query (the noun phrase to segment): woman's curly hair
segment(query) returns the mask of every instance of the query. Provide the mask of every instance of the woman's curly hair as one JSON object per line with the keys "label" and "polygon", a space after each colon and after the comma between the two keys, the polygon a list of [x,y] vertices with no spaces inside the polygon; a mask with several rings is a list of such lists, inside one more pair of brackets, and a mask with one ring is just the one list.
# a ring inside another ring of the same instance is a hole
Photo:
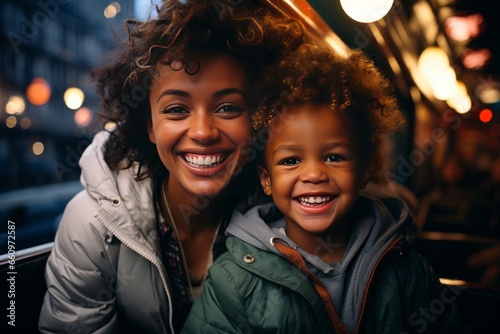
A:
{"label": "woman's curly hair", "polygon": [[265,76],[256,89],[255,98],[252,102],[255,113],[251,116],[256,138],[268,138],[266,134],[259,134],[258,131],[271,131],[270,125],[274,118],[285,112],[287,107],[306,103],[327,104],[333,109],[349,113],[355,121],[363,167],[368,173],[368,181],[383,183],[387,182],[385,173],[387,160],[386,136],[395,132],[404,124],[404,118],[399,108],[392,84],[376,67],[366,54],[359,50],[353,50],[346,56],[337,54],[330,46],[318,41],[314,44],[305,44],[290,53],[268,69]]}
{"label": "woman's curly hair", "polygon": [[168,172],[160,161],[155,145],[150,142],[147,129],[151,116],[149,101],[149,91],[154,83],[154,78],[157,73],[159,62],[163,65],[170,65],[175,61],[184,64],[182,70],[189,74],[195,74],[198,70],[200,57],[228,52],[247,70],[249,88],[254,86],[263,67],[276,61],[281,53],[300,44],[305,34],[303,27],[299,22],[263,7],[257,0],[183,0],[166,0],[157,11],[157,17],[146,21],[128,20],[126,24],[127,38],[122,48],[115,52],[113,64],[92,70],[92,78],[97,81],[98,92],[102,98],[102,110],[100,114],[105,122],[113,121],[117,127],[112,131],[105,150],[105,158],[110,167],[115,169],[128,168],[135,162],[140,163],[136,178],[141,179],[151,177],[156,181],[163,179]]}

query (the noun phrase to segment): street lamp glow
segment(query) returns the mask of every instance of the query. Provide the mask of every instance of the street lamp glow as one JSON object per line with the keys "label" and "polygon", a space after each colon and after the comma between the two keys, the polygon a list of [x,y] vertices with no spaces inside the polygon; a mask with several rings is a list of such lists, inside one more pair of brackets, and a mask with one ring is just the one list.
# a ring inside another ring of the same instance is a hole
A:
{"label": "street lamp glow", "polygon": [[67,107],[74,110],[78,109],[83,103],[84,99],[84,95],[83,91],[79,88],[75,87],[71,87],[66,90],[64,94],[64,101]]}

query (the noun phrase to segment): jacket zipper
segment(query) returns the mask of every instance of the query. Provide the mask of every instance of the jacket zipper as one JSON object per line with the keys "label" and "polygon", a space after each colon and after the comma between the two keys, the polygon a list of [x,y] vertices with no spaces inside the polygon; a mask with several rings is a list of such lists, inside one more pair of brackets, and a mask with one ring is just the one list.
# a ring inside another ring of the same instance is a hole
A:
{"label": "jacket zipper", "polygon": [[396,245],[403,237],[403,235],[399,235],[387,248],[381,255],[377,261],[371,273],[364,291],[360,314],[358,320],[358,322],[356,328],[356,333],[359,333],[359,330],[362,322],[365,309],[368,296],[368,292],[372,282],[374,276],[380,263],[385,256],[392,250],[397,249]]}
{"label": "jacket zipper", "polygon": [[170,329],[172,334],[176,333],[173,328],[173,318],[172,301],[168,284],[164,271],[162,264],[158,262],[156,258],[144,252],[128,242],[127,237],[122,234],[122,232],[116,229],[106,222],[99,214],[97,217],[100,222],[115,236],[125,245],[144,258],[151,262],[158,270],[164,287],[166,292],[169,308],[169,323]]}

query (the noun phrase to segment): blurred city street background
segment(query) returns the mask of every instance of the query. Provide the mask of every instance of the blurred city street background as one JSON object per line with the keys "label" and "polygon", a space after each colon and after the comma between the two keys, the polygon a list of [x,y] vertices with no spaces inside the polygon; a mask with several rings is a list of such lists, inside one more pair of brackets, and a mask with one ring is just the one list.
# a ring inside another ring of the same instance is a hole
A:
{"label": "blurred city street background", "polygon": [[155,1],[143,0],[124,0],[119,2],[54,0],[1,0],[0,5],[0,218],[0,255],[7,251],[5,246],[7,219],[16,222],[16,245],[18,250],[52,240],[59,218],[68,200],[80,190],[78,160],[96,132],[102,127],[95,115],[99,110],[99,102],[94,84],[89,77],[91,69],[108,61],[107,55],[123,37],[125,20],[131,18],[145,19],[151,12]]}

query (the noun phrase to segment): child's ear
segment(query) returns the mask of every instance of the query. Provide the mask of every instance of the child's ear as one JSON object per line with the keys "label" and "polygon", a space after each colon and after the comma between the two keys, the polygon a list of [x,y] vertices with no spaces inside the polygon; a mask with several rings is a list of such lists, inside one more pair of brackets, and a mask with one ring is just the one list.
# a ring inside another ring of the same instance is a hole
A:
{"label": "child's ear", "polygon": [[257,168],[261,185],[263,190],[266,195],[270,196],[272,193],[270,183],[270,179],[268,171],[263,167],[261,166],[257,166]]}
{"label": "child's ear", "polygon": [[369,181],[369,175],[368,170],[364,169],[365,170],[361,171],[361,175],[360,190],[365,188],[367,185]]}

